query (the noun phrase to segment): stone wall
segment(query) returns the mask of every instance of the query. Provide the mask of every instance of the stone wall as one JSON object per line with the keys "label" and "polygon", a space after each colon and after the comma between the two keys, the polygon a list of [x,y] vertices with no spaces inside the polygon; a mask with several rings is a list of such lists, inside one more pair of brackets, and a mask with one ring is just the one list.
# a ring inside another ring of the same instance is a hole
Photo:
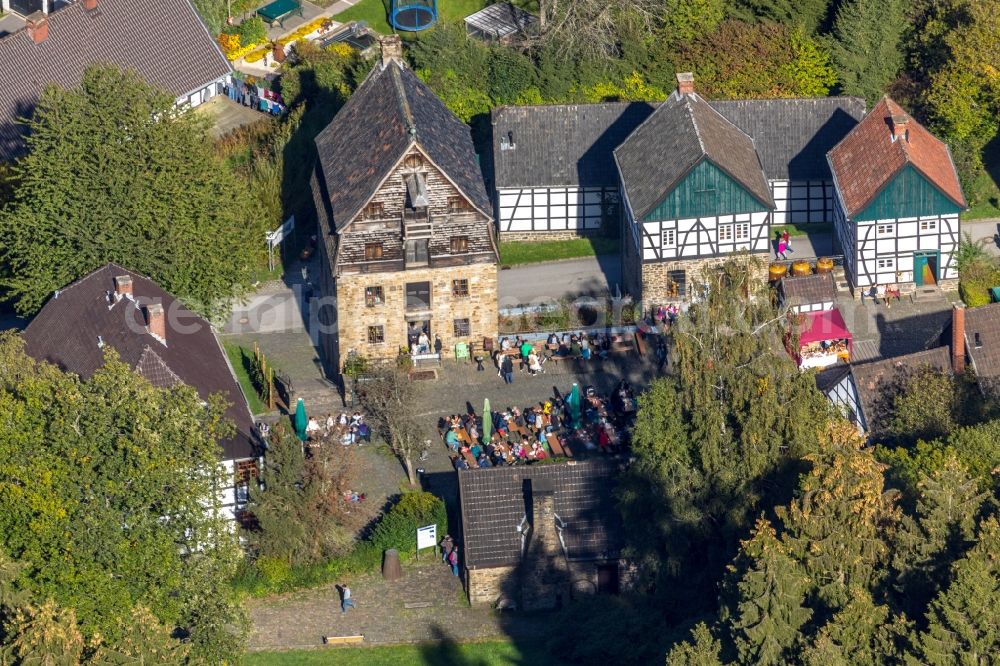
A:
{"label": "stone wall", "polygon": [[517,566],[507,566],[484,569],[466,569],[466,575],[467,587],[470,603],[479,603],[494,604],[503,596],[511,590],[517,588],[513,577],[517,575]]}
{"label": "stone wall", "polygon": [[[481,344],[483,337],[495,337],[497,333],[497,267],[493,262],[441,268],[425,268],[393,272],[341,275],[336,280],[336,304],[340,359],[352,350],[371,359],[395,358],[400,348],[407,345],[406,283],[431,282],[430,311],[414,319],[430,319],[431,341],[435,335],[441,336],[444,357],[453,356],[455,344],[460,342]],[[384,299],[382,303],[370,307],[366,305],[366,287],[381,286]],[[368,344],[368,326],[384,326],[384,343]],[[470,336],[457,337],[453,334],[455,319],[470,319]],[[452,294],[453,280],[467,279],[469,296],[456,296]]]}
{"label": "stone wall", "polygon": [[[517,602],[519,609],[522,602],[520,585],[516,578],[519,574],[517,566],[505,566],[483,569],[466,569],[467,591],[470,603],[494,604],[503,597],[507,597]],[[570,594],[574,598],[596,593],[598,585],[598,567],[609,562],[601,561],[588,561],[586,562],[568,562]],[[637,572],[634,566],[625,561],[619,561],[619,591],[624,592],[631,590],[637,577]]]}
{"label": "stone wall", "polygon": [[[689,296],[692,287],[702,282],[702,277],[706,272],[723,265],[734,258],[734,255],[696,259],[686,259],[653,263],[646,263],[636,266],[633,257],[626,256],[626,266],[623,272],[627,273],[638,268],[641,275],[640,296],[636,297],[643,305],[643,309],[662,303],[679,299],[670,297],[668,289],[670,283],[669,272],[681,270],[685,271],[685,288],[688,293],[684,294],[680,300],[686,300]],[[767,264],[766,257],[761,257],[760,266],[755,277],[763,282],[767,279]]]}

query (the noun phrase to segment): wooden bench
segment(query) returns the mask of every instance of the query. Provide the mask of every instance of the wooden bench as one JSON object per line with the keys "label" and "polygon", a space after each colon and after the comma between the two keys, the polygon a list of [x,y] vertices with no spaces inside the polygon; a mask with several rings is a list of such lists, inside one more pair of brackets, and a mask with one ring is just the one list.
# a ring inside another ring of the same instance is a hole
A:
{"label": "wooden bench", "polygon": [[554,433],[546,433],[546,439],[553,454],[566,457],[572,457],[572,453],[568,447],[564,447],[559,437]]}
{"label": "wooden bench", "polygon": [[456,429],[456,431],[459,441],[471,446],[474,444],[471,438],[466,429],[463,427]]}
{"label": "wooden bench", "polygon": [[364,640],[364,635],[349,635],[345,636],[323,636],[322,640],[325,645],[342,645],[362,643]]}

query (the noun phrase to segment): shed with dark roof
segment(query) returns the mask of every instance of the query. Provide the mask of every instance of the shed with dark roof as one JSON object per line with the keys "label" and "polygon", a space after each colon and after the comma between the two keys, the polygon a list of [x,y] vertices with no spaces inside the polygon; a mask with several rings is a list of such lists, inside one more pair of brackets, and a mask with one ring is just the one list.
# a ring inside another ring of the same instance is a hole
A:
{"label": "shed with dark roof", "polygon": [[978,381],[984,392],[995,393],[1000,389],[1000,303],[993,303],[983,306],[965,309],[965,348]]}
{"label": "shed with dark roof", "polygon": [[832,273],[818,273],[810,275],[785,277],[781,281],[780,288],[783,305],[791,308],[797,312],[804,312],[830,310],[834,308],[837,298],[837,288]]}
{"label": "shed with dark roof", "polygon": [[208,88],[215,94],[214,84],[231,72],[231,67],[189,0],[98,0],[95,9],[87,10],[83,2],[77,0],[47,15],[45,39],[32,39],[32,29],[25,28],[0,38],[0,59],[3,63],[4,79],[0,91],[0,159],[12,159],[24,150],[24,126],[18,120],[31,115],[43,89],[51,83],[69,89],[79,85],[86,68],[95,63],[104,63],[135,70],[149,83],[182,98]]}

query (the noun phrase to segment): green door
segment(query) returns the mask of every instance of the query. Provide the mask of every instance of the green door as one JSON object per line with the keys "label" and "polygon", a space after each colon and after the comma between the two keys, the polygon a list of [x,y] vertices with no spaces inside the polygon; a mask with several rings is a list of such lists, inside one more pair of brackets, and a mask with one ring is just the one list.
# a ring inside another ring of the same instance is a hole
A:
{"label": "green door", "polygon": [[927,266],[927,259],[926,255],[919,254],[915,254],[913,264],[913,275],[916,286],[923,286],[924,282],[924,273]]}

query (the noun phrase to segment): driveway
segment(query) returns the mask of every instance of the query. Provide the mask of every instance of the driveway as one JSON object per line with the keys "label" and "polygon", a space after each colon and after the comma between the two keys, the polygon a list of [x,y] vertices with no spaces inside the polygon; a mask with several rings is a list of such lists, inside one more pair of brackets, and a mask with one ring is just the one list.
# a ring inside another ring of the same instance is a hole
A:
{"label": "driveway", "polygon": [[518,266],[500,271],[498,280],[499,304],[501,308],[566,299],[573,299],[582,295],[601,296],[621,289],[621,264],[619,255],[601,255],[603,256]]}
{"label": "driveway", "polygon": [[997,236],[1000,231],[1000,220],[996,219],[986,219],[973,221],[963,222],[961,228],[963,235],[967,234],[975,241],[983,241],[983,245],[985,249],[995,256],[1000,256],[1000,246],[997,241]]}

